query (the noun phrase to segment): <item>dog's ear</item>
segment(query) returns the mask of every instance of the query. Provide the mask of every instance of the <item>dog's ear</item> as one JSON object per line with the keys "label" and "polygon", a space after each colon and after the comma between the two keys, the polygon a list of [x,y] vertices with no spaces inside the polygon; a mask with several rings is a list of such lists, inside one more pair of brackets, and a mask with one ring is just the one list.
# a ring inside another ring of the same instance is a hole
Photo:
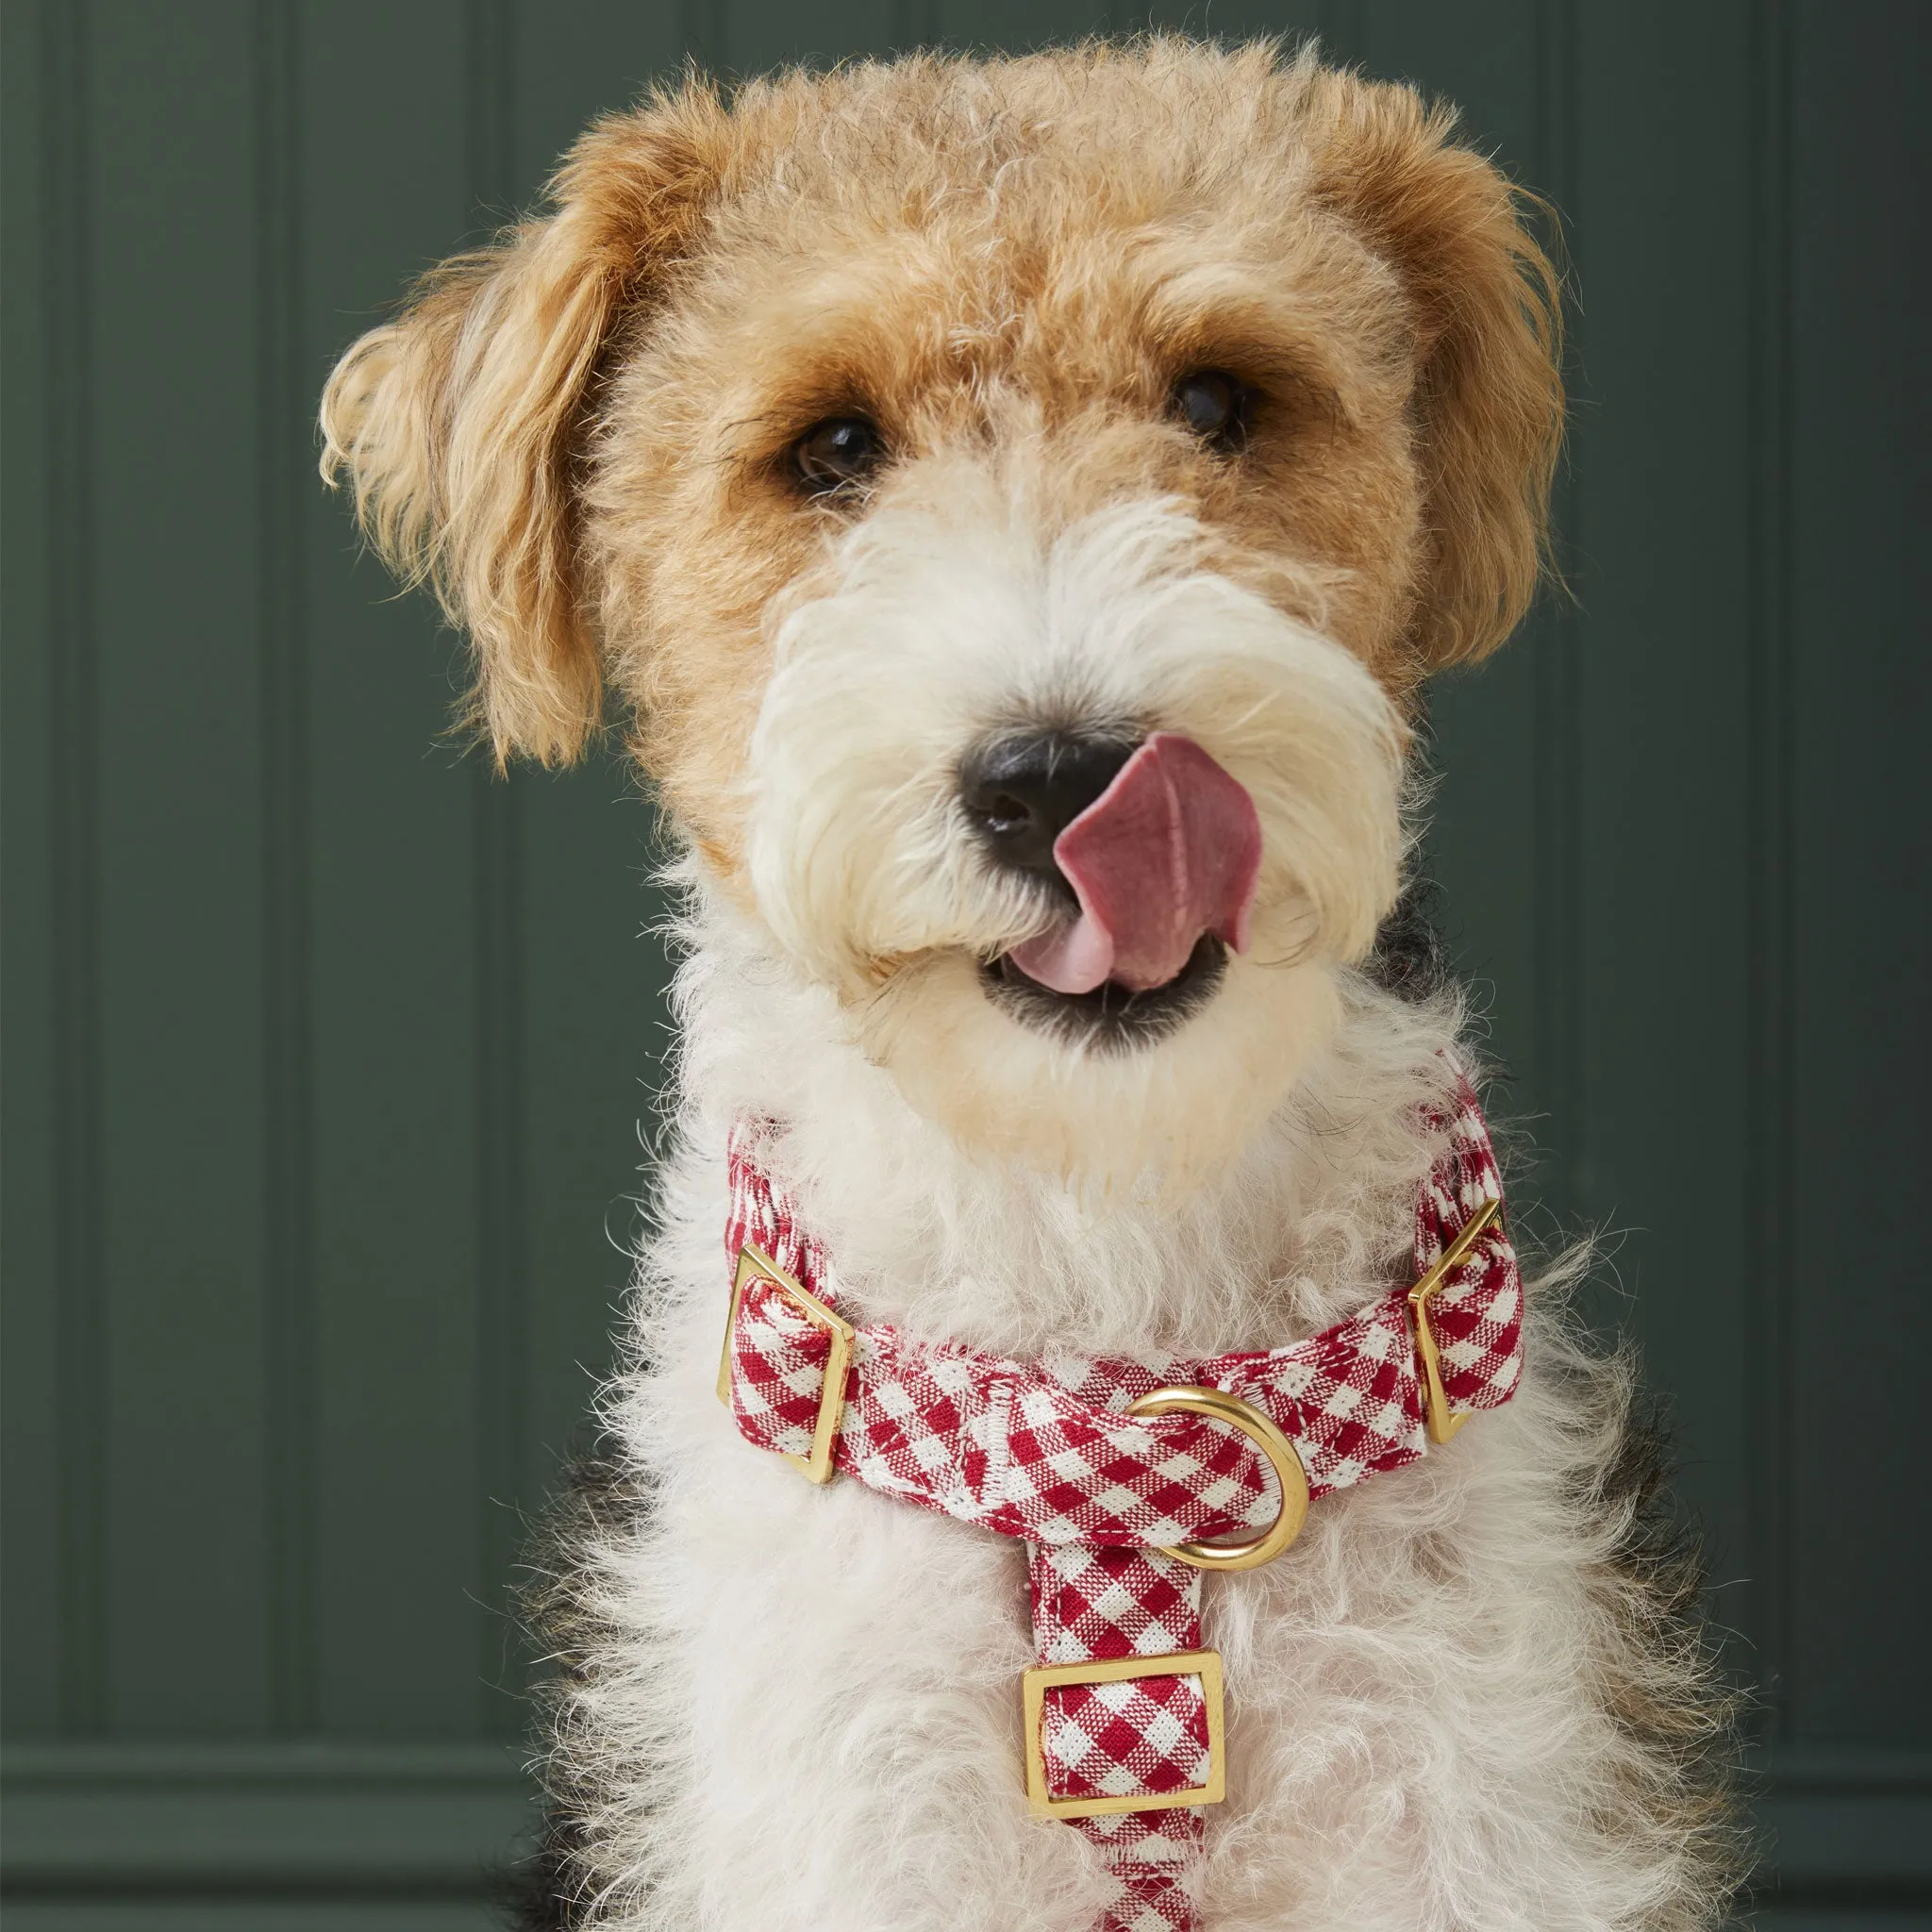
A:
{"label": "dog's ear", "polygon": [[470,634],[476,666],[472,718],[502,761],[518,750],[550,763],[572,759],[599,723],[602,680],[598,646],[577,574],[575,477],[593,423],[597,375],[613,330],[649,300],[656,278],[686,251],[728,164],[729,121],[715,93],[695,83],[632,112],[606,118],[575,146],[548,190],[557,212],[507,233],[495,246],[454,258],[429,275],[399,319],[362,337],[341,359],[324,393],[322,474],[332,483],[346,471],[362,527],[378,553],[406,579],[433,585],[450,620]]}
{"label": "dog's ear", "polygon": [[1548,500],[1563,430],[1560,286],[1557,273],[1524,220],[1524,201],[1489,159],[1453,142],[1454,111],[1428,108],[1409,87],[1367,83],[1353,75],[1321,71],[1312,82],[1308,117],[1319,198],[1343,215],[1401,278],[1412,307],[1417,331],[1416,436],[1425,477],[1429,565],[1410,640],[1424,670],[1482,658],[1502,643],[1526,610],[1547,556]]}

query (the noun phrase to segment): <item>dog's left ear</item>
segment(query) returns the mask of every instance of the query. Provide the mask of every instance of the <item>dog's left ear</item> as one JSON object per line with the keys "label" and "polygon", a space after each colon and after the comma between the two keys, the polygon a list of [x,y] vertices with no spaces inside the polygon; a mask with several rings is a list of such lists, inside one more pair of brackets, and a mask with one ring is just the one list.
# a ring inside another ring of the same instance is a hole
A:
{"label": "dog's left ear", "polygon": [[1454,113],[1427,107],[1410,87],[1368,83],[1352,75],[1319,70],[1312,82],[1307,115],[1319,198],[1343,215],[1400,276],[1411,303],[1417,332],[1416,432],[1427,490],[1425,514],[1431,555],[1409,640],[1424,671],[1479,658],[1502,644],[1527,608],[1547,556],[1548,500],[1563,430],[1560,282],[1524,218],[1522,199],[1491,161],[1453,141]]}
{"label": "dog's left ear", "polygon": [[327,386],[322,408],[324,477],[350,476],[360,524],[378,552],[407,581],[432,583],[451,621],[470,633],[476,665],[471,717],[502,761],[518,750],[550,764],[574,758],[599,723],[602,680],[599,651],[577,571],[575,475],[592,428],[596,375],[613,331],[646,306],[668,265],[686,253],[729,162],[730,121],[715,92],[695,81],[630,113],[607,117],[577,143],[549,189],[558,212],[511,231],[497,246],[454,258],[429,275],[398,321],[367,333],[343,355]]}

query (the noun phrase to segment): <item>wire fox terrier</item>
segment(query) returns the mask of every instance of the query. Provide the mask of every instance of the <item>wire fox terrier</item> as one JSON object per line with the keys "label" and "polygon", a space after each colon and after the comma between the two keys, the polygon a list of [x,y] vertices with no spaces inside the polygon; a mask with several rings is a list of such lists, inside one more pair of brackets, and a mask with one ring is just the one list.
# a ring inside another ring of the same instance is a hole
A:
{"label": "wire fox terrier", "polygon": [[695,79],[591,127],[553,182],[554,211],[447,265],[341,360],[325,399],[325,474],[348,477],[370,539],[403,574],[431,582],[475,649],[475,723],[498,753],[568,761],[616,691],[682,854],[676,1129],[639,1269],[625,1367],[605,1397],[610,1441],[561,1534],[547,1604],[562,1662],[547,1747],[555,1822],[531,1924],[780,1932],[1694,1927],[1716,1923],[1735,1873],[1723,1705],[1655,1517],[1626,1359],[1586,1347],[1559,1308],[1574,1261],[1519,1265],[1464,1044],[1466,1015],[1404,892],[1422,683],[1500,645],[1535,591],[1562,422],[1557,283],[1506,179],[1414,93],[1281,53],[1157,38],[1011,59],[905,58],[717,90]]}

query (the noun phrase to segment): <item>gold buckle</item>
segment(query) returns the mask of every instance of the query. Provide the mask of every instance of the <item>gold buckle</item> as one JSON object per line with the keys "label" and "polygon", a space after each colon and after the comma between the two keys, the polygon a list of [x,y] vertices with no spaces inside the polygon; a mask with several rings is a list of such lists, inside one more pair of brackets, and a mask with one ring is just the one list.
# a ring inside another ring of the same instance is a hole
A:
{"label": "gold buckle", "polygon": [[1259,1408],[1224,1391],[1192,1386],[1158,1388],[1127,1406],[1128,1416],[1156,1416],[1179,1409],[1227,1423],[1249,1436],[1260,1448],[1276,1474],[1281,1501],[1276,1520],[1267,1530],[1250,1540],[1223,1543],[1186,1541],[1164,1549],[1161,1553],[1201,1569],[1229,1571],[1249,1569],[1272,1561],[1295,1541],[1307,1518],[1310,1491],[1300,1457],[1285,1433]]}
{"label": "gold buckle", "polygon": [[731,1405],[732,1342],[745,1284],[756,1275],[771,1283],[802,1311],[809,1321],[827,1331],[830,1341],[821,1400],[808,1456],[803,1457],[778,1452],[816,1484],[828,1483],[833,1474],[833,1457],[842,1415],[848,1373],[854,1351],[855,1328],[749,1241],[741,1247],[734,1277],[717,1386],[718,1397],[728,1408]]}
{"label": "gold buckle", "polygon": [[1424,1374],[1426,1422],[1429,1439],[1440,1445],[1451,1440],[1474,1412],[1451,1413],[1440,1367],[1438,1347],[1427,1315],[1427,1301],[1458,1265],[1502,1208],[1500,1198],[1487,1201],[1457,1234],[1441,1257],[1407,1294],[1411,1310]]}
{"label": "gold buckle", "polygon": [[[1222,1661],[1217,1651],[1206,1649],[1154,1657],[1136,1657],[1027,1668],[1023,1677],[1023,1696],[1026,1788],[1030,1809],[1038,1816],[1066,1819],[1200,1806],[1223,1802],[1225,1790],[1224,1719]],[[1042,1725],[1044,1696],[1050,1689],[1072,1685],[1097,1685],[1142,1677],[1196,1674],[1201,1678],[1208,1733],[1209,1771],[1206,1784],[1176,1792],[1086,1798],[1053,1797],[1047,1783]]]}

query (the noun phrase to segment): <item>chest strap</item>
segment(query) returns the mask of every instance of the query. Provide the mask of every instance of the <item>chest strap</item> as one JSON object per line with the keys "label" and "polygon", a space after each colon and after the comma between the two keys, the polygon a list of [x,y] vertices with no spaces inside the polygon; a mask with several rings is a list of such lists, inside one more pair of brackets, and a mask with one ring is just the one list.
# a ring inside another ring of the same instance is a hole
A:
{"label": "chest strap", "polygon": [[1414,1240],[1416,1280],[1289,1348],[1193,1357],[1051,1356],[1027,1363],[845,1320],[834,1269],[760,1159],[770,1125],[741,1122],[730,1141],[727,1242],[733,1291],[717,1390],[747,1441],[791,1459],[815,1483],[842,1473],[881,1493],[1026,1541],[1038,1661],[1022,1685],[1026,1790],[1035,1812],[1066,1820],[1099,1845],[1117,1890],[1099,1932],[1188,1932],[1203,1831],[1200,1807],[1224,1795],[1221,1658],[1202,1644],[1201,1571],[1265,1562],[1291,1543],[1311,1501],[1415,1461],[1478,1410],[1507,1402],[1522,1372],[1522,1280],[1503,1221],[1500,1178],[1482,1112],[1465,1085],[1449,1124],[1448,1147],[1418,1192]]}

